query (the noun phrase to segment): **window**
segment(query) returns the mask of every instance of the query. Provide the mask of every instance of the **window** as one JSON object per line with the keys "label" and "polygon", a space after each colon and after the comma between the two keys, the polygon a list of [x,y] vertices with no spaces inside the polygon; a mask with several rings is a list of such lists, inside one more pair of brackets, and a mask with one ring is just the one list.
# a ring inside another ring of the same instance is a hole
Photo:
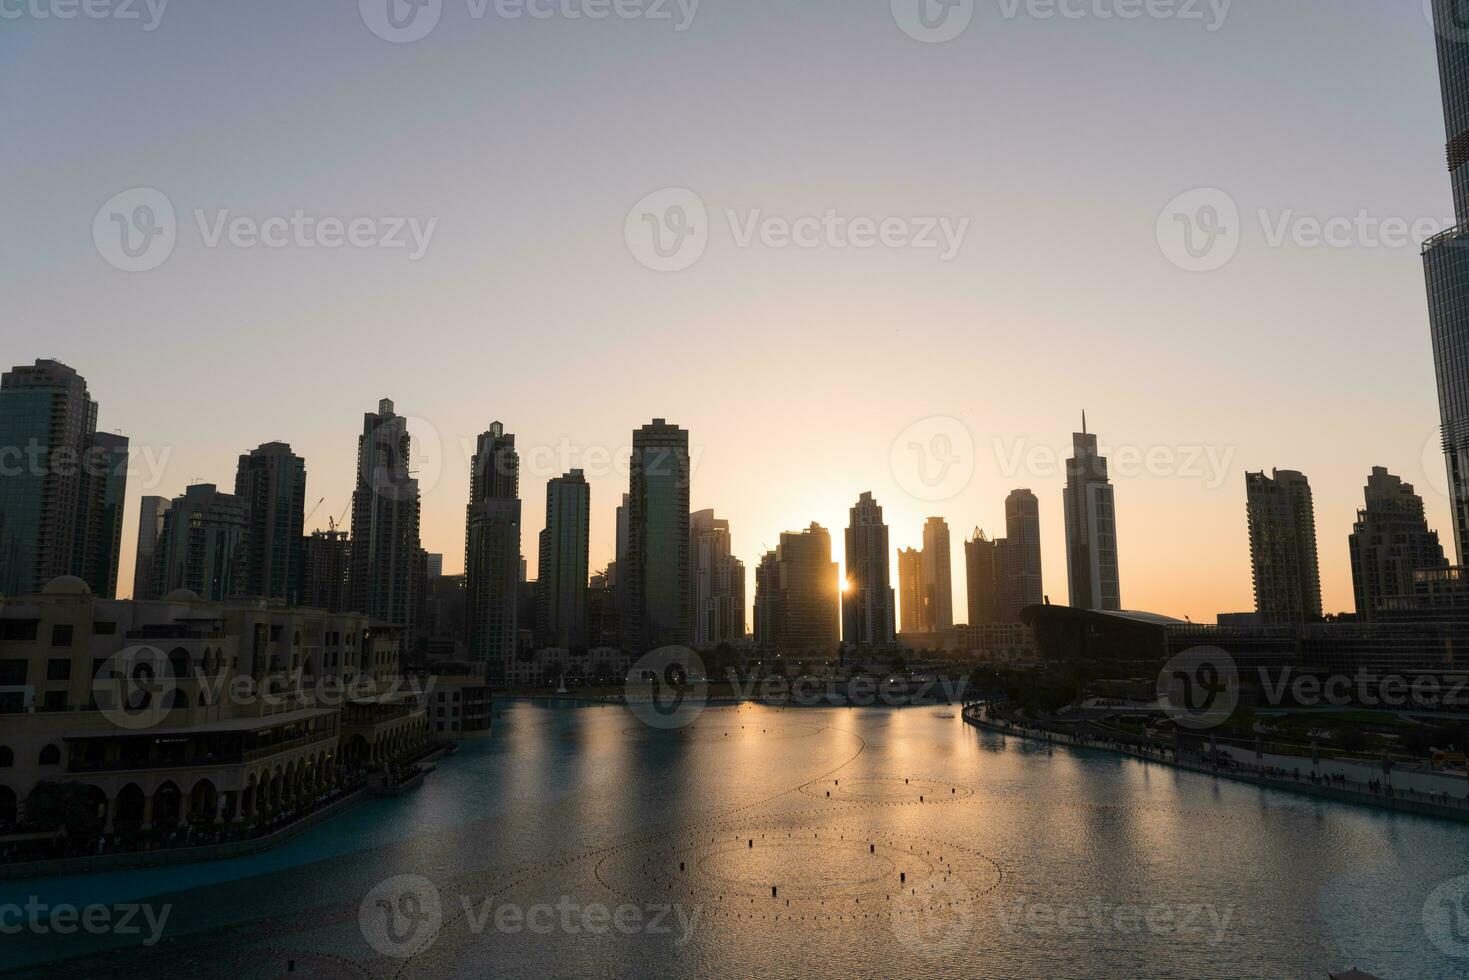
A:
{"label": "window", "polygon": [[94,622],[92,632],[96,635],[114,635],[116,631],[116,622]]}
{"label": "window", "polygon": [[67,692],[63,690],[55,690],[45,692],[43,700],[43,709],[49,711],[61,711],[67,709]]}
{"label": "window", "polygon": [[42,766],[53,766],[60,765],[61,759],[60,749],[54,744],[48,744],[40,751],[38,759],[38,764]]}
{"label": "window", "polygon": [[71,646],[73,642],[74,628],[71,624],[55,624],[52,629],[51,647],[67,647]]}
{"label": "window", "polygon": [[27,678],[27,661],[23,659],[0,659],[0,686],[17,686],[26,684]]}
{"label": "window", "polygon": [[70,679],[71,673],[71,660],[62,658],[53,658],[48,661],[47,670],[47,681],[66,681]]}
{"label": "window", "polygon": [[0,746],[0,768],[9,768],[13,766],[14,762],[14,755],[12,750],[8,747],[4,746]]}
{"label": "window", "polygon": [[30,642],[35,640],[37,636],[38,620],[0,619],[0,642]]}

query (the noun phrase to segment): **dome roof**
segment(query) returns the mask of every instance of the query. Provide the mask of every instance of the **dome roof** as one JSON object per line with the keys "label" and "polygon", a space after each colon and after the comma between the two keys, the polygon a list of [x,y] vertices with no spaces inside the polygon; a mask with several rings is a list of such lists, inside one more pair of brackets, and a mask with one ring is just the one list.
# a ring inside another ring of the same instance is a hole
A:
{"label": "dome roof", "polygon": [[184,588],[179,588],[168,593],[164,598],[165,601],[199,601],[199,597],[197,593],[191,590]]}
{"label": "dome roof", "polygon": [[84,580],[78,577],[68,575],[55,577],[42,588],[42,595],[90,595],[90,589]]}

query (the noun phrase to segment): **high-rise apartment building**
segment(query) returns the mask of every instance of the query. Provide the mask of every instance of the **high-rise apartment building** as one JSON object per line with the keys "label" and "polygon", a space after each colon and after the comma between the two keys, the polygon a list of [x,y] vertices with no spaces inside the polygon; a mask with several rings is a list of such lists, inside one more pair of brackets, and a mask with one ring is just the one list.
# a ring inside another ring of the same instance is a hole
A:
{"label": "high-rise apartment building", "polygon": [[64,363],[39,359],[31,366],[18,366],[0,376],[0,450],[19,463],[0,482],[0,596],[35,594],[54,577],[68,575],[83,578],[96,596],[115,597],[126,473],[127,439],[97,431],[98,406],[90,396],[84,379]]}
{"label": "high-rise apartment building", "polygon": [[668,645],[687,645],[691,639],[689,535],[689,500],[691,484],[688,432],[659,418],[633,432],[629,494],[627,566],[617,571],[625,592],[628,613],[624,625],[624,646],[634,656]]}
{"label": "high-rise apartment building", "polygon": [[352,556],[351,541],[347,531],[332,529],[325,531],[317,530],[303,539],[302,606],[336,613],[349,611],[351,600],[349,581]]}
{"label": "high-rise apartment building", "polygon": [[1455,540],[1460,564],[1469,564],[1469,246],[1469,135],[1469,27],[1461,0],[1432,0],[1447,142],[1447,163],[1450,170],[1456,226],[1426,242],[1423,253],[1441,420],[1442,447],[1446,458]]}
{"label": "high-rise apartment building", "polygon": [[306,461],[293,453],[289,444],[271,441],[239,457],[234,494],[246,505],[250,527],[243,592],[250,596],[284,600],[290,606],[300,605],[304,557],[303,533],[306,489]]}
{"label": "high-rise apartment building", "polygon": [[169,506],[168,498],[150,495],[141,498],[137,538],[132,595],[133,600],[145,600],[158,598],[153,589],[154,567],[153,556],[162,528],[163,514]]}
{"label": "high-rise apartment building", "polygon": [[966,578],[968,613],[968,625],[976,627],[1000,623],[1000,558],[997,542],[988,538],[981,529],[976,528],[974,534],[965,543]]}
{"label": "high-rise apartment building", "polygon": [[590,488],[581,469],[572,469],[566,474],[548,481],[546,491],[546,526],[540,534],[537,589],[536,646],[542,648],[581,649],[587,646],[586,624],[589,558]]}
{"label": "high-rise apartment building", "polygon": [[518,648],[518,632],[522,625],[519,607],[521,592],[521,502],[519,498],[519,459],[513,435],[505,432],[503,424],[497,421],[478,437],[476,452],[472,460],[470,498],[466,514],[466,629],[470,657],[485,661],[491,683],[503,683]]}
{"label": "high-rise apartment building", "polygon": [[174,499],[163,515],[162,528],[154,553],[153,593],[163,598],[177,590],[186,590],[206,601],[220,601],[245,594],[250,531],[248,510],[243,500],[234,495],[221,493],[214,484],[196,484],[186,488],[184,494]]}
{"label": "high-rise apartment building", "polygon": [[1019,623],[1021,609],[1044,602],[1042,579],[1041,541],[1038,497],[1028,489],[1022,488],[1011,491],[1006,500],[1006,538],[998,546],[1001,571],[1001,586],[1000,621],[1004,623]]}
{"label": "high-rise apartment building", "polygon": [[942,517],[930,517],[925,523],[923,531],[923,584],[927,613],[925,632],[938,633],[950,631],[953,627],[951,544],[950,529]]}
{"label": "high-rise apartment building", "polygon": [[415,593],[420,567],[420,503],[418,482],[411,474],[410,462],[411,442],[406,419],[396,414],[391,400],[382,399],[376,413],[364,413],[362,434],[359,438],[356,483],[352,501],[351,532],[352,564],[349,576],[352,609],[392,625],[409,627],[417,604]]}
{"label": "high-rise apartment building", "polygon": [[1067,557],[1070,605],[1075,608],[1117,611],[1121,609],[1119,564],[1114,496],[1108,477],[1107,460],[1099,454],[1096,435],[1087,432],[1084,414],[1082,432],[1073,434],[1073,456],[1066,464],[1067,481],[1063,492],[1066,527]]}
{"label": "high-rise apartment building", "polygon": [[745,631],[745,571],[743,563],[732,555],[732,544],[728,520],[716,518],[712,508],[690,514],[690,566],[692,645],[697,649],[704,649],[720,643],[743,639]]}
{"label": "high-rise apartment building", "polygon": [[814,522],[803,532],[783,532],[774,556],[774,568],[767,570],[759,583],[772,590],[775,646],[785,650],[820,652],[833,649],[839,644],[839,567],[832,559],[830,533]]}
{"label": "high-rise apartment building", "polygon": [[1317,621],[1323,617],[1313,499],[1307,478],[1297,471],[1274,470],[1268,478],[1263,472],[1246,474],[1247,510],[1257,618],[1263,624],[1296,624]]}
{"label": "high-rise apartment building", "polygon": [[849,512],[849,522],[845,535],[846,580],[842,595],[843,643],[861,648],[887,646],[895,642],[895,597],[890,574],[889,530],[883,519],[883,511],[870,492],[864,492]]}
{"label": "high-rise apartment building", "polygon": [[1373,467],[1365,489],[1365,508],[1360,510],[1349,541],[1349,548],[1357,616],[1362,621],[1373,621],[1382,612],[1415,608],[1415,572],[1449,567],[1437,533],[1429,529],[1422,498],[1415,493],[1413,487],[1381,467]]}
{"label": "high-rise apartment building", "polygon": [[927,599],[925,594],[923,553],[919,549],[909,548],[898,551],[899,607],[901,622],[901,632],[906,634],[926,632],[928,619]]}

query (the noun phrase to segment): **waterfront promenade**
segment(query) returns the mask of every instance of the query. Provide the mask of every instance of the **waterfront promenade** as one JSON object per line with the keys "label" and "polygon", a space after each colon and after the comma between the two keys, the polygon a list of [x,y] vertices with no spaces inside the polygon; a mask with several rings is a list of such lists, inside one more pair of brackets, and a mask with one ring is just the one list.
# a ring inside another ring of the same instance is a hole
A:
{"label": "waterfront promenade", "polygon": [[1259,765],[1243,762],[1221,750],[1218,756],[1175,749],[1174,745],[1155,742],[1143,745],[1057,731],[1036,723],[1023,724],[993,715],[987,702],[966,704],[962,713],[967,724],[998,733],[1072,747],[1107,751],[1192,772],[1273,789],[1397,811],[1432,816],[1469,823],[1469,798],[1446,792],[1432,792],[1352,779],[1344,773],[1319,772],[1333,767],[1331,763],[1318,763],[1318,773],[1275,765]]}

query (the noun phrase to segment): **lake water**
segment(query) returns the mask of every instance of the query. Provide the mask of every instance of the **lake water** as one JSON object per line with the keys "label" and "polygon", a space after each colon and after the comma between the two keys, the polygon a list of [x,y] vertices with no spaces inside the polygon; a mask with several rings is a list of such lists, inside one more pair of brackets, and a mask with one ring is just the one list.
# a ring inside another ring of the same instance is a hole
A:
{"label": "lake water", "polygon": [[520,703],[497,706],[493,739],[465,745],[409,797],[365,802],[273,851],[239,861],[0,884],[0,903],[70,905],[146,903],[156,919],[168,908],[163,941],[148,949],[107,950],[149,934],[142,915],[139,934],[0,934],[0,968],[24,968],[62,957],[88,957],[33,971],[53,980],[73,976],[254,978],[284,976],[292,960],[298,975],[336,977],[627,976],[648,977],[1318,977],[1354,966],[1391,980],[1469,976],[1469,877],[1469,827],[1283,794],[1090,751],[1057,749],[971,729],[950,708],[707,708],[692,727],[665,731],[644,725],[625,708]]}

